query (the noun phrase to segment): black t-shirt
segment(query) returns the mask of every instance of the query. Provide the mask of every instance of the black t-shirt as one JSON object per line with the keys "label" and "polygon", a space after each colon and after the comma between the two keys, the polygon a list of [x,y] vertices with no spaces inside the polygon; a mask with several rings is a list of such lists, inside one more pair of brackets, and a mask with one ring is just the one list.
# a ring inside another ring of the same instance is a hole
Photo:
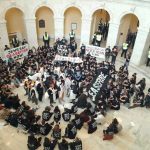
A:
{"label": "black t-shirt", "polygon": [[75,138],[77,133],[77,129],[75,125],[70,125],[66,128],[68,128],[68,138],[73,139]]}
{"label": "black t-shirt", "polygon": [[53,136],[53,138],[57,139],[61,139],[61,129],[60,129],[56,131],[54,129],[52,134]]}
{"label": "black t-shirt", "polygon": [[39,129],[41,134],[43,135],[47,135],[50,131],[52,128],[53,127],[49,124],[47,123],[44,125],[40,125]]}
{"label": "black t-shirt", "polygon": [[82,141],[78,140],[80,141],[75,141],[71,143],[70,142],[70,146],[71,150],[82,150]]}
{"label": "black t-shirt", "polygon": [[53,140],[51,141],[49,142],[51,143],[45,144],[46,143],[43,144],[44,150],[54,150],[55,147],[57,143],[57,140]]}
{"label": "black t-shirt", "polygon": [[81,54],[85,54],[85,51],[86,47],[85,46],[81,46]]}
{"label": "black t-shirt", "polygon": [[45,121],[48,121],[51,117],[51,116],[54,114],[48,111],[43,111],[42,115],[42,119]]}
{"label": "black t-shirt", "polygon": [[92,120],[88,123],[88,132],[89,134],[95,132],[97,129],[97,123],[94,119]]}
{"label": "black t-shirt", "polygon": [[54,111],[54,119],[55,121],[59,121],[61,118],[61,116],[60,111],[56,111],[55,113]]}
{"label": "black t-shirt", "polygon": [[83,121],[80,117],[78,117],[73,120],[73,121],[77,129],[81,129],[83,125],[84,122]]}
{"label": "black t-shirt", "polygon": [[65,121],[69,121],[71,117],[71,114],[68,112],[64,112],[62,115],[62,116],[64,120]]}

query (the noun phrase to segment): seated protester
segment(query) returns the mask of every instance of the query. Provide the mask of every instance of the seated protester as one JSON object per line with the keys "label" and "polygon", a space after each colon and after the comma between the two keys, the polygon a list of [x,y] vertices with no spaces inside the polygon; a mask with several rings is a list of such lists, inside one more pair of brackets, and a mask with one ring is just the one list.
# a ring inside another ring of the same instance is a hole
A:
{"label": "seated protester", "polygon": [[41,125],[39,125],[39,132],[40,134],[46,136],[44,135],[48,135],[52,128],[51,124],[54,124],[52,123],[50,124],[46,123],[45,124],[45,120],[44,122],[43,120]]}
{"label": "seated protester", "polygon": [[99,112],[101,111],[98,112],[93,116],[97,123],[97,124],[101,124],[100,125],[104,124],[105,121],[104,112]]}
{"label": "seated protester", "polygon": [[33,134],[38,134],[39,133],[39,129],[40,125],[35,122],[32,122],[28,131],[28,133]]}
{"label": "seated protester", "polygon": [[75,117],[72,121],[76,127],[76,128],[80,130],[82,127],[84,122],[82,118],[81,118],[79,114],[75,114]]}
{"label": "seated protester", "polygon": [[46,107],[45,108],[45,109],[42,113],[42,119],[45,121],[49,121],[51,117],[51,116],[54,114],[49,111],[51,110],[49,106],[48,106]]}
{"label": "seated protester", "polygon": [[70,144],[70,149],[73,150],[82,150],[82,141],[78,138],[77,138],[72,142]]}
{"label": "seated protester", "polygon": [[65,137],[70,139],[74,139],[75,138],[77,133],[77,129],[74,123],[72,122],[70,122],[67,126],[65,130]]}
{"label": "seated protester", "polygon": [[119,110],[120,108],[120,102],[116,99],[118,98],[112,97],[110,97],[109,100],[109,107],[114,110]]}
{"label": "seated protester", "polygon": [[91,104],[92,103],[87,103],[87,108],[85,109],[85,113],[88,113],[86,114],[91,116],[95,114],[95,110]]}
{"label": "seated protester", "polygon": [[62,139],[62,142],[58,143],[58,146],[59,150],[69,150],[69,146],[68,142],[64,139]]}
{"label": "seated protester", "polygon": [[70,111],[71,114],[73,114],[77,113],[78,109],[77,105],[78,104],[74,103],[71,108]]}
{"label": "seated protester", "polygon": [[30,123],[28,118],[21,116],[18,118],[18,132],[20,128],[21,129],[26,131],[29,130],[30,126]]}
{"label": "seated protester", "polygon": [[9,122],[11,126],[12,125],[14,127],[18,127],[18,115],[15,113],[10,113],[10,114],[5,120],[8,124]]}
{"label": "seated protester", "polygon": [[126,88],[125,86],[121,93],[120,98],[120,102],[125,103],[123,104],[129,103],[129,94]]}
{"label": "seated protester", "polygon": [[144,99],[145,103],[146,108],[150,108],[150,88],[148,89],[148,93],[145,97],[145,101]]}
{"label": "seated protester", "polygon": [[129,107],[129,109],[137,107],[143,107],[144,105],[144,99],[145,95],[143,91],[139,91],[141,92],[138,92],[136,97],[133,101],[133,105]]}
{"label": "seated protester", "polygon": [[23,111],[31,109],[30,108],[30,107],[26,105],[25,101],[23,101],[20,106],[16,111],[17,114],[20,115],[24,112]]}
{"label": "seated protester", "polygon": [[54,120],[57,124],[59,122],[61,118],[61,114],[60,110],[58,106],[56,106],[54,110]]}
{"label": "seated protester", "polygon": [[64,121],[70,121],[71,115],[69,110],[68,109],[66,110],[62,113],[62,117]]}
{"label": "seated protester", "polygon": [[91,117],[90,121],[88,123],[88,134],[90,134],[96,131],[97,129],[97,123],[95,119]]}
{"label": "seated protester", "polygon": [[43,145],[44,149],[45,150],[54,150],[55,147],[57,143],[57,140],[49,140],[49,138],[45,137]]}
{"label": "seated protester", "polygon": [[78,108],[86,108],[87,104],[87,96],[83,93],[81,93],[81,94],[78,98],[77,104]]}
{"label": "seated protester", "polygon": [[108,140],[113,139],[113,135],[116,134],[122,130],[122,126],[121,126],[116,118],[114,118],[112,122],[107,128],[106,130],[103,130],[104,136],[103,140]]}
{"label": "seated protester", "polygon": [[34,135],[30,135],[29,137],[28,135],[28,142],[27,147],[28,145],[28,150],[34,150],[39,149],[37,148],[41,146],[41,140],[42,138],[41,137],[37,138],[34,137]]}
{"label": "seated protester", "polygon": [[53,129],[52,133],[52,137],[55,139],[60,140],[61,138],[61,130],[58,124],[56,124]]}
{"label": "seated protester", "polygon": [[139,81],[136,85],[137,85],[141,88],[142,92],[145,88],[146,86],[146,82],[144,77],[143,79]]}

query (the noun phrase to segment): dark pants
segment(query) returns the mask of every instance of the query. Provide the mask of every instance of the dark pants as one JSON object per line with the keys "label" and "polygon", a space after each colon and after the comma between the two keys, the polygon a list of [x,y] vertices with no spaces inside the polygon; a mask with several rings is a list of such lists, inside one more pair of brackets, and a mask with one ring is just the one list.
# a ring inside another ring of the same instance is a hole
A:
{"label": "dark pants", "polygon": [[42,102],[43,94],[38,94],[38,98],[40,102],[41,100]]}
{"label": "dark pants", "polygon": [[115,64],[116,58],[116,56],[112,56],[112,58],[111,63],[114,64]]}
{"label": "dark pants", "polygon": [[49,40],[45,40],[44,43],[44,47],[49,47]]}
{"label": "dark pants", "polygon": [[54,103],[53,98],[53,96],[49,96],[50,102],[50,104]]}
{"label": "dark pants", "polygon": [[149,66],[150,58],[148,58],[147,61],[146,66]]}
{"label": "dark pants", "polygon": [[70,44],[75,38],[74,37],[70,37]]}
{"label": "dark pants", "polygon": [[125,59],[126,57],[127,50],[122,50],[121,56],[122,58],[123,54]]}

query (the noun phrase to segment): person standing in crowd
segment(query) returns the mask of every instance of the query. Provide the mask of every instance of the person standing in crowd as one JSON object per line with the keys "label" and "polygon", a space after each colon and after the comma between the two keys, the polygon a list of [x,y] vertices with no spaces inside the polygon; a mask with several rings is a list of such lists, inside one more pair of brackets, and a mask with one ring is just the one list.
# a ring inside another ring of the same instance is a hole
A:
{"label": "person standing in crowd", "polygon": [[148,56],[146,66],[149,66],[150,58],[150,47],[149,45]]}
{"label": "person standing in crowd", "polygon": [[95,45],[96,41],[96,32],[95,32],[92,39],[92,45]]}
{"label": "person standing in crowd", "polygon": [[81,57],[85,55],[86,49],[86,47],[83,43],[80,48],[80,55]]}
{"label": "person standing in crowd", "polygon": [[123,43],[122,48],[121,58],[124,54],[124,58],[126,58],[126,56],[128,49],[128,43],[127,42]]}
{"label": "person standing in crowd", "polygon": [[96,38],[96,42],[98,47],[100,47],[102,38],[102,35],[99,33],[97,33]]}
{"label": "person standing in crowd", "polygon": [[29,44],[28,43],[26,39],[25,39],[23,39],[22,44],[23,45]]}
{"label": "person standing in crowd", "polygon": [[130,56],[131,57],[130,53],[128,53],[125,60],[124,67],[127,71],[128,69],[129,64],[130,60]]}
{"label": "person standing in crowd", "polygon": [[105,61],[108,61],[109,63],[109,60],[111,52],[110,46],[108,46],[105,50]]}
{"label": "person standing in crowd", "polygon": [[48,90],[47,91],[47,92],[49,96],[50,102],[50,106],[53,107],[54,99],[53,101],[54,95],[53,97],[54,92],[54,89],[53,84],[51,84]]}
{"label": "person standing in crowd", "polygon": [[45,34],[43,36],[44,47],[48,47],[49,48],[50,37],[46,31]]}
{"label": "person standing in crowd", "polygon": [[70,43],[75,40],[75,33],[72,29],[71,32],[69,34],[70,39]]}
{"label": "person standing in crowd", "polygon": [[42,100],[44,93],[44,88],[41,83],[38,83],[36,87],[36,88],[38,95],[38,99],[41,103],[42,101]]}
{"label": "person standing in crowd", "polygon": [[7,46],[9,45],[5,45],[4,51],[11,49]]}
{"label": "person standing in crowd", "polygon": [[19,47],[19,41],[16,35],[12,38],[12,44],[14,48]]}
{"label": "person standing in crowd", "polygon": [[112,50],[112,57],[111,64],[113,64],[114,66],[116,59],[116,58],[118,54],[118,50],[117,46],[114,46]]}

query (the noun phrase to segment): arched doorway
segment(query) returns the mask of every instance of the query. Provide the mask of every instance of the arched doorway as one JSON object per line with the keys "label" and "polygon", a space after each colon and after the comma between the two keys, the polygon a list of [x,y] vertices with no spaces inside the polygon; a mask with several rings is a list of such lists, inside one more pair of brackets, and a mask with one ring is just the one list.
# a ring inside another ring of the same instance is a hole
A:
{"label": "arched doorway", "polygon": [[82,16],[81,12],[78,8],[74,7],[71,7],[67,9],[64,14],[64,35],[68,40],[69,38],[69,34],[72,28],[74,30],[75,34],[75,38],[78,43],[80,41],[81,33],[81,22],[82,22],[81,20]]}
{"label": "arched doorway", "polygon": [[131,52],[134,47],[134,45],[136,38],[136,37],[138,30],[139,24],[139,20],[136,15],[132,14],[127,14],[123,16],[120,22],[119,30],[118,35],[117,41],[117,45],[121,47],[124,42],[128,42],[129,46],[129,49]]}
{"label": "arched doorway", "polygon": [[43,7],[38,8],[38,10],[37,10],[35,15],[36,17],[36,22],[37,36],[39,45],[42,45],[43,43],[43,39],[42,41],[44,33],[47,32],[50,36],[51,40],[49,41],[53,43],[54,41],[55,36],[54,31],[54,16],[53,11],[49,8],[45,6],[41,6]]}
{"label": "arched doorway", "polygon": [[91,32],[91,36],[89,37],[91,37],[90,42],[91,43],[94,45],[97,43],[93,42],[95,43],[91,42],[93,41],[93,38],[94,34],[99,34],[103,35],[100,37],[102,37],[100,46],[103,47],[105,47],[106,46],[107,38],[109,27],[110,16],[108,12],[106,10],[102,9],[99,9],[95,11],[92,16]]}
{"label": "arched doorway", "polygon": [[6,22],[8,35],[10,44],[11,46],[12,38],[16,35],[18,39],[18,40],[22,42],[23,39],[25,38],[25,39],[27,38],[26,33],[26,28],[24,20],[24,15],[22,11],[20,9],[16,8],[12,8],[8,10],[5,15]]}

